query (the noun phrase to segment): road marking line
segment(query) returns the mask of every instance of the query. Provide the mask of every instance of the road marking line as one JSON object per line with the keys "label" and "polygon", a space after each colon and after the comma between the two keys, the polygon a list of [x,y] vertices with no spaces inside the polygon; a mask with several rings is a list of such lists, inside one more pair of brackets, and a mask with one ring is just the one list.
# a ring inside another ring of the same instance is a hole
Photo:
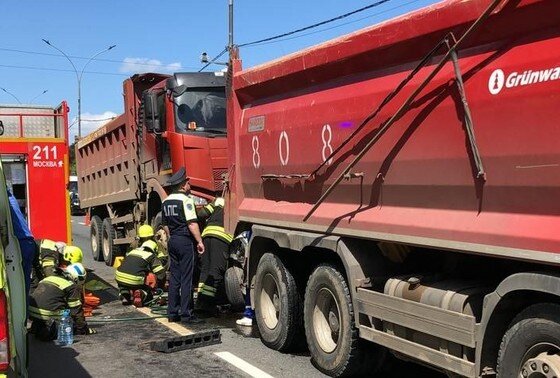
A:
{"label": "road marking line", "polygon": [[[195,333],[193,331],[179,324],[174,322],[170,323],[166,318],[154,318],[154,320],[158,322],[182,336],[190,335]],[[154,317],[150,309],[145,307],[136,308],[138,311],[150,317]]]}
{"label": "road marking line", "polygon": [[240,358],[229,352],[215,352],[214,354],[219,357],[241,370],[253,377],[260,378],[273,378],[272,376],[259,369]]}
{"label": "road marking line", "polygon": [[78,222],[78,224],[86,226],[84,225],[87,225],[83,222]]}

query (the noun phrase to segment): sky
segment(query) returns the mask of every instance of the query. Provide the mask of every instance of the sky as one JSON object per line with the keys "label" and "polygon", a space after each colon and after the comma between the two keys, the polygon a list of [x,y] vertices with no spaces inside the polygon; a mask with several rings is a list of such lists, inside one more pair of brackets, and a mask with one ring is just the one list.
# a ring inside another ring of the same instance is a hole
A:
{"label": "sky", "polygon": [[[82,71],[89,58],[113,45],[117,45],[88,63],[81,80],[82,116],[82,137],[94,130],[106,120],[122,112],[122,82],[131,75],[142,72],[160,72],[164,73],[198,71],[201,67],[200,56],[203,51],[211,58],[220,53],[228,43],[228,0],[181,1],[113,0],[0,0],[0,12],[3,16],[0,25],[0,86],[22,102],[55,106],[65,99],[70,105],[71,141],[77,133],[77,78],[70,62],[56,50],[41,40],[45,39],[69,55],[78,72]],[[234,0],[234,43],[241,44],[289,32],[374,4],[379,0],[355,1],[327,0],[278,1],[262,0]],[[245,68],[251,67],[437,2],[437,0],[387,0],[383,4],[340,20],[269,43],[241,48],[240,53]],[[0,104],[15,103],[14,97],[0,89]],[[220,70],[224,66],[212,65],[206,70]],[[227,61],[226,55],[219,61]]]}

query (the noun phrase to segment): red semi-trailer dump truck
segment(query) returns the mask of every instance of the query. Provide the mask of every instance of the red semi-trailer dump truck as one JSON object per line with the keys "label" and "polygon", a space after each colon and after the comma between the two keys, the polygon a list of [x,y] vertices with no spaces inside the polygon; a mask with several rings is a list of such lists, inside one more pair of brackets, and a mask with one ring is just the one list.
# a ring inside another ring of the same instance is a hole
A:
{"label": "red semi-trailer dump truck", "polygon": [[228,177],[227,220],[230,231],[252,230],[247,257],[247,279],[262,341],[271,348],[286,352],[305,337],[315,366],[331,376],[373,373],[388,352],[458,376],[560,377],[560,127],[558,121],[560,101],[560,2],[553,0],[454,0],[446,1],[251,69],[243,70],[236,51],[232,51],[232,86],[228,100],[228,139],[232,172]]}
{"label": "red semi-trailer dump truck", "polygon": [[77,142],[76,155],[79,196],[82,208],[87,209],[91,223],[91,246],[95,260],[104,260],[107,265],[112,265],[115,257],[123,253],[136,236],[136,230],[140,224],[147,223],[158,229],[161,222],[161,203],[168,194],[165,184],[172,173],[181,167],[186,167],[190,180],[196,204],[204,204],[223,190],[223,177],[227,171],[227,160],[225,79],[223,73],[177,73],[172,76],[152,73],[135,75],[123,82],[124,113]]}

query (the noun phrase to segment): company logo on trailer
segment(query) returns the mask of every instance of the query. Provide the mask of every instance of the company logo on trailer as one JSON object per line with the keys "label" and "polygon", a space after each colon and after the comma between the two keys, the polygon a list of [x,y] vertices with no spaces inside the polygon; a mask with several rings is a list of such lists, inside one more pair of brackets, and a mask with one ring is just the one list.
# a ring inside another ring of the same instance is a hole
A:
{"label": "company logo on trailer", "polygon": [[556,67],[537,71],[529,70],[520,73],[518,72],[513,72],[508,75],[507,78],[503,70],[499,69],[494,70],[489,78],[488,85],[489,92],[493,95],[497,95],[505,88],[512,88],[540,83],[544,82],[553,81],[560,79],[560,67]]}

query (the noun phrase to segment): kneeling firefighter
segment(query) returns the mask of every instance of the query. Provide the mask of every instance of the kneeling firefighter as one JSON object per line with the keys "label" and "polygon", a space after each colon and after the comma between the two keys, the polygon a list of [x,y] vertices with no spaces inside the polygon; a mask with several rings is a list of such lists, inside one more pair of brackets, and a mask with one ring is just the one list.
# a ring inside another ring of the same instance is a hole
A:
{"label": "kneeling firefighter", "polygon": [[63,270],[61,276],[53,275],[47,277],[40,281],[37,287],[30,297],[29,310],[30,317],[33,321],[31,330],[40,340],[47,341],[56,339],[57,335],[56,321],[60,318],[63,310],[69,309],[74,325],[74,331],[76,334],[87,335],[96,333],[93,329],[89,328],[85,319],[83,309],[81,298],[82,293],[80,289],[86,278],[86,271],[81,263],[76,263],[68,266]]}
{"label": "kneeling firefighter", "polygon": [[132,303],[132,297],[135,306],[140,307],[148,301],[152,299],[152,288],[146,282],[146,278],[149,273],[153,273],[159,281],[165,279],[165,270],[157,256],[157,243],[151,239],[143,243],[141,247],[133,250],[128,253],[116,271],[115,276],[119,289],[119,295],[123,305],[128,305]]}
{"label": "kneeling firefighter", "polygon": [[198,295],[199,307],[213,310],[213,305],[226,303],[224,288],[224,276],[227,265],[229,250],[229,246],[233,239],[233,236],[225,232],[224,225],[224,198],[218,197],[210,204],[198,211],[199,219],[206,219],[206,225],[201,235],[205,246],[205,252],[201,257],[200,276],[198,288]]}

